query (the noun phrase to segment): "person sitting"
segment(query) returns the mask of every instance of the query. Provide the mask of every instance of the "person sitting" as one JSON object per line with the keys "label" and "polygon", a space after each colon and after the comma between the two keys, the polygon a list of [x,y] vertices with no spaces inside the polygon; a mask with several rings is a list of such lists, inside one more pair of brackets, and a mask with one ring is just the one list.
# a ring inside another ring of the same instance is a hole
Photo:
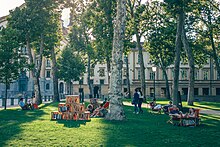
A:
{"label": "person sitting", "polygon": [[89,111],[91,115],[93,113],[94,109],[92,104],[89,104],[87,107],[86,111]]}
{"label": "person sitting", "polygon": [[162,105],[158,104],[156,104],[156,100],[154,98],[153,100],[150,104],[150,108],[154,111],[160,111],[162,109]]}
{"label": "person sitting", "polygon": [[100,104],[100,106],[94,110],[94,111],[91,115],[91,117],[105,117],[105,116],[108,112],[103,106],[103,104]]}
{"label": "person sitting", "polygon": [[163,112],[166,114],[170,113],[168,112],[168,108],[172,107],[173,106],[172,101],[169,101],[169,104],[162,107],[163,108]]}
{"label": "person sitting", "polygon": [[171,106],[173,107],[168,108],[169,114],[170,116],[174,116],[179,118],[183,116],[182,112],[178,110],[180,109],[175,105]]}
{"label": "person sitting", "polygon": [[21,110],[30,110],[30,109],[29,105],[24,103],[23,100],[23,98],[20,98],[19,103],[18,102],[19,106],[23,109]]}

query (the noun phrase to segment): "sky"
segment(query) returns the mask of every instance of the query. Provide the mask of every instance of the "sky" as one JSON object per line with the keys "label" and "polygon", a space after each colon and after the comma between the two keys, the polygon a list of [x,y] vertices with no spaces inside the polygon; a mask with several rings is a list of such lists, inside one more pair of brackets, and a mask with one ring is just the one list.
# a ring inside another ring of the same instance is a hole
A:
{"label": "sky", "polygon": [[[9,10],[13,9],[20,6],[24,3],[24,0],[0,0],[0,17],[5,16],[9,14]],[[69,22],[69,15],[68,15],[70,11],[69,9],[64,9],[62,15],[62,20],[64,20],[64,26],[67,26]]]}

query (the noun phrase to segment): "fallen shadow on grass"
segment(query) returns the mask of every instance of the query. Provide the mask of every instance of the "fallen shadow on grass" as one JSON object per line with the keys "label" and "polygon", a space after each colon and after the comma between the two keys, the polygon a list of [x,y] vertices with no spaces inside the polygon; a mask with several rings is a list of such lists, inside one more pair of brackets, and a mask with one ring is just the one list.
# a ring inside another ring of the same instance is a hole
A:
{"label": "fallen shadow on grass", "polygon": [[81,126],[82,125],[86,125],[86,122],[90,122],[92,120],[76,120],[78,121],[72,120],[51,120],[53,121],[57,121],[58,124],[62,124],[65,126],[63,127],[73,128],[77,128]]}
{"label": "fallen shadow on grass", "polygon": [[[202,133],[205,137],[211,134],[209,133],[214,131],[220,128],[219,121],[213,116],[208,115],[209,118],[205,120],[202,119],[201,125],[197,127],[180,127],[171,125],[166,123],[170,116],[163,114],[158,114],[153,115],[147,112],[149,109],[144,108],[144,114],[133,114],[133,107],[125,106],[124,105],[124,109],[126,114],[127,120],[123,121],[116,121],[100,120],[103,126],[98,129],[103,129],[103,137],[105,140],[105,142],[102,142],[101,146],[161,146],[159,145],[168,146],[180,146],[185,144],[185,146],[189,146],[193,144],[195,146],[201,146],[200,144],[201,140],[200,139]],[[189,138],[193,133],[195,137],[193,140]],[[218,135],[217,133],[213,135]]]}
{"label": "fallen shadow on grass", "polygon": [[19,108],[15,108],[11,109],[3,110],[0,111],[0,137],[1,135],[0,142],[0,146],[8,146],[7,142],[12,138],[17,138],[21,137],[20,133],[22,133],[22,129],[19,127],[23,125],[21,124],[33,122],[35,120],[40,119],[38,118],[46,114],[43,109],[48,106],[51,105],[57,105],[57,102],[56,104],[52,103],[48,103],[50,104],[45,104],[40,107],[40,109],[36,110],[22,110]]}

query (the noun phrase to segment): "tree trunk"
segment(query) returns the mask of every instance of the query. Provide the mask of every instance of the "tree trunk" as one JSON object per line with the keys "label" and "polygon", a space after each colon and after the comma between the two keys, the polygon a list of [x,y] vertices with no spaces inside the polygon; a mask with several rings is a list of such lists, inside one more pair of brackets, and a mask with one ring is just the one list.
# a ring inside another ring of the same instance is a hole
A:
{"label": "tree trunk", "polygon": [[93,96],[93,87],[91,81],[90,83],[91,71],[91,59],[89,55],[88,56],[88,60],[87,73],[88,73],[87,80],[89,88],[90,94],[91,95]]}
{"label": "tree trunk", "polygon": [[140,62],[140,68],[141,76],[140,74],[141,78],[141,88],[143,92],[144,100],[146,97],[146,92],[145,77],[145,69],[143,57],[142,47],[140,41],[140,36],[139,36],[137,28],[135,26],[136,30],[135,28],[136,32],[137,45],[139,54]]}
{"label": "tree trunk", "polygon": [[110,60],[108,55],[107,57],[107,61],[106,59],[107,63],[107,72],[108,76],[107,74],[108,78],[108,88],[109,90],[110,80],[110,70],[111,66],[110,65]]}
{"label": "tree trunk", "polygon": [[128,61],[128,57],[126,57],[126,73],[127,81],[128,95],[129,100],[131,97],[130,83],[129,74],[129,70]]}
{"label": "tree trunk", "polygon": [[171,99],[170,94],[169,85],[168,78],[166,70],[166,68],[162,67],[162,70],[165,77],[166,87],[166,98],[170,100]]}
{"label": "tree trunk", "polygon": [[174,71],[173,88],[173,103],[174,105],[178,105],[178,94],[179,80],[179,76],[180,56],[182,44],[181,43],[181,37],[182,31],[184,24],[184,17],[183,10],[180,10],[178,15],[177,22],[177,29],[175,45],[175,56]]}
{"label": "tree trunk", "polygon": [[36,97],[36,102],[38,105],[42,103],[41,93],[40,90],[41,92],[40,87],[40,75],[42,63],[43,54],[44,44],[44,38],[43,34],[41,34],[41,38],[39,39],[41,39],[40,44],[39,59],[38,58],[39,62],[39,63],[37,67],[36,74],[37,82],[38,86],[35,88],[38,88],[38,93],[39,91],[38,95],[40,96]]}
{"label": "tree trunk", "polygon": [[185,50],[186,50],[188,58],[190,71],[189,77],[189,81],[188,96],[187,101],[188,105],[191,105],[192,107],[194,100],[194,67],[195,69],[194,64],[194,58],[192,50],[192,48],[190,48],[186,35],[185,29],[183,27],[182,32],[182,37],[181,35],[183,45]]}
{"label": "tree trunk", "polygon": [[58,84],[57,69],[57,64],[56,59],[55,50],[53,47],[51,50],[52,67],[52,71],[53,85],[54,95],[53,102],[58,102],[60,101],[58,89]]}
{"label": "tree trunk", "polygon": [[[37,80],[36,73],[36,69],[34,66],[31,70],[31,74],[33,78],[34,84],[34,89],[35,97],[35,101],[37,98],[38,100],[40,96],[40,92],[38,87],[39,87]],[[30,46],[30,39],[28,34],[27,33],[26,40],[26,45],[28,52],[28,53],[30,64],[35,65],[34,58],[33,60],[32,50]],[[33,102],[36,103],[36,102],[37,101]]]}
{"label": "tree trunk", "polygon": [[7,95],[8,90],[7,92],[8,86],[8,79],[6,77],[6,79],[5,86],[6,84],[5,93],[5,97],[4,106],[5,104],[4,108],[6,111],[7,105],[7,97],[8,93]]}
{"label": "tree trunk", "polygon": [[122,57],[124,46],[125,27],[126,15],[126,0],[118,0],[117,3],[117,10],[115,26],[114,31],[113,43],[112,58],[112,67],[110,85],[110,90],[109,95],[110,101],[109,112],[106,117],[106,119],[111,120],[124,120],[125,118],[125,114],[123,109],[122,96],[121,98],[122,74],[122,68],[123,64]]}

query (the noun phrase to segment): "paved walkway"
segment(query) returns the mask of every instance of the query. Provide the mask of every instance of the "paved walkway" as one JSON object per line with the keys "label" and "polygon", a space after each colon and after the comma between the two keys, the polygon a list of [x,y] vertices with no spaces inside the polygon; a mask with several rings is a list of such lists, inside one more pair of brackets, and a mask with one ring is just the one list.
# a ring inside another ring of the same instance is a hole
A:
{"label": "paved walkway", "polygon": [[[210,110],[205,109],[203,110],[201,110],[200,113],[202,114],[215,115],[219,115],[220,117],[220,111],[214,110],[212,110],[208,109]],[[128,106],[132,106],[133,105],[129,102],[123,102],[124,105]],[[144,103],[142,105],[143,108],[149,108],[148,104]]]}

